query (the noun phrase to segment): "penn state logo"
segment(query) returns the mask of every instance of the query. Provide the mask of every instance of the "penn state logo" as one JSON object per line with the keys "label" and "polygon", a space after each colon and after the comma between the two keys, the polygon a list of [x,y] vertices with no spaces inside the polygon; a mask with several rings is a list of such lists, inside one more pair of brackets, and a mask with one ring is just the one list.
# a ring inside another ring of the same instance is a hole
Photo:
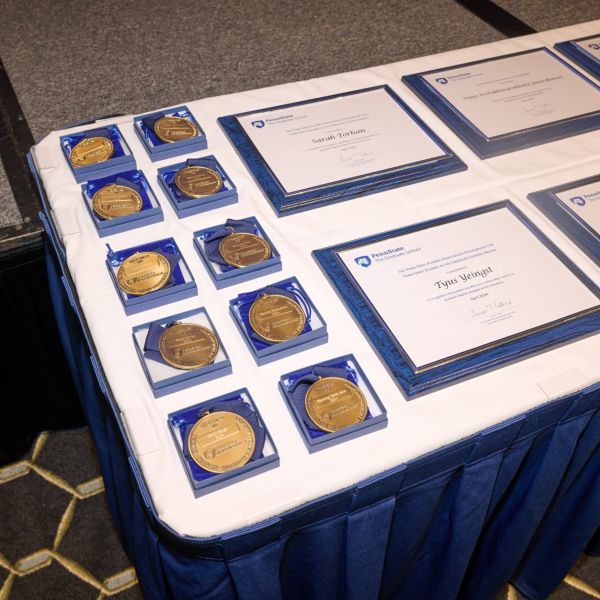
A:
{"label": "penn state logo", "polygon": [[576,196],[569,199],[574,204],[578,206],[585,206],[586,202],[584,198],[580,196]]}
{"label": "penn state logo", "polygon": [[444,77],[439,77],[441,78],[436,78],[436,82],[437,82],[444,85],[448,83],[448,79]]}
{"label": "penn state logo", "polygon": [[372,263],[370,257],[365,255],[366,256],[361,256],[354,259],[357,264],[365,268],[369,267]]}
{"label": "penn state logo", "polygon": [[590,44],[589,43],[589,47],[594,50],[600,50],[600,44],[594,43]]}
{"label": "penn state logo", "polygon": [[256,128],[262,128],[265,126],[265,122],[262,120],[255,120],[257,121],[252,121],[251,124]]}

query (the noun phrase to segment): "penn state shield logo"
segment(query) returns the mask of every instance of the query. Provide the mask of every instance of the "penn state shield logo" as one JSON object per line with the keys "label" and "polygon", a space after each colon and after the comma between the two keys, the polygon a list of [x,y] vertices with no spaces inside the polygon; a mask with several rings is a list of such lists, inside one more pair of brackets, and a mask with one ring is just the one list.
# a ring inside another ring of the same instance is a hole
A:
{"label": "penn state shield logo", "polygon": [[439,77],[441,78],[436,78],[436,82],[437,82],[444,85],[448,83],[448,79],[444,77]]}
{"label": "penn state shield logo", "polygon": [[262,120],[255,120],[257,121],[252,121],[251,124],[256,128],[262,128],[265,126],[265,122]]}
{"label": "penn state shield logo", "polygon": [[361,256],[354,259],[357,264],[365,268],[369,267],[372,263],[370,257],[365,255],[366,256]]}
{"label": "penn state shield logo", "polygon": [[585,206],[586,202],[584,198],[580,196],[576,196],[569,199],[574,204],[578,206]]}

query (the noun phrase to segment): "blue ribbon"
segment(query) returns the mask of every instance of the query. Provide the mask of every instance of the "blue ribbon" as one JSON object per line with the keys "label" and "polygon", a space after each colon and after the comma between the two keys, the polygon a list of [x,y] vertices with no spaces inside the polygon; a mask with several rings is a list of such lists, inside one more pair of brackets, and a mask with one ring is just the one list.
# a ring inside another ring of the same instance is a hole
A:
{"label": "blue ribbon", "polygon": [[142,187],[128,179],[121,176],[118,176],[114,183],[121,186],[127,187],[133,190],[142,196]]}
{"label": "blue ribbon", "polygon": [[254,347],[259,350],[270,346],[277,342],[269,342],[256,334],[252,328],[249,321],[249,312],[252,305],[260,296],[267,295],[282,295],[300,304],[306,316],[306,320],[304,328],[300,335],[311,330],[310,322],[311,312],[310,305],[301,293],[290,284],[286,287],[270,286],[254,292],[244,293],[238,295],[237,300],[240,316],[245,328],[252,340]]}
{"label": "blue ribbon", "polygon": [[110,140],[112,139],[112,132],[110,128],[97,128],[83,132],[82,133],[83,137],[87,139],[95,137],[102,137],[106,138]]}
{"label": "blue ribbon", "polygon": [[168,327],[172,325],[163,326],[153,321],[150,325],[146,338],[144,346],[144,357],[167,365],[169,364],[163,359],[159,349],[159,344],[161,335],[166,329]]}
{"label": "blue ribbon", "polygon": [[[326,377],[336,377],[347,380],[356,385],[358,381],[356,372],[346,362],[346,366],[326,366],[318,365],[308,372],[305,373],[296,378],[290,378],[288,385],[288,392],[294,406],[301,417],[303,422],[312,438],[320,437],[329,433],[318,428],[310,418],[306,412],[305,405],[305,400],[306,394],[311,385],[320,379]],[[370,418],[370,412],[367,411],[366,419]]]}
{"label": "blue ribbon", "polygon": [[[159,112],[148,116],[142,119],[142,123],[150,130],[154,131],[154,126],[157,121],[163,117],[168,116],[163,112]],[[162,140],[158,140],[163,144]]]}
{"label": "blue ribbon", "polygon": [[227,219],[225,225],[207,236],[204,240],[204,245],[205,253],[209,260],[223,267],[235,268],[228,264],[223,258],[219,250],[220,241],[233,233],[247,233],[256,234],[256,227],[253,221],[241,220]]}
{"label": "blue ribbon", "polygon": [[[235,413],[244,418],[251,426],[254,432],[255,438],[255,448],[253,454],[248,462],[252,462],[262,456],[265,440],[265,431],[261,424],[256,413],[242,398],[239,397],[231,400],[214,401],[202,405],[196,416],[196,420],[200,418],[206,413],[222,411]],[[203,469],[193,460],[189,451],[188,442],[189,434],[196,421],[192,422],[187,422],[179,426],[181,431],[183,425],[183,453],[192,471],[195,480],[202,480],[216,475]]]}

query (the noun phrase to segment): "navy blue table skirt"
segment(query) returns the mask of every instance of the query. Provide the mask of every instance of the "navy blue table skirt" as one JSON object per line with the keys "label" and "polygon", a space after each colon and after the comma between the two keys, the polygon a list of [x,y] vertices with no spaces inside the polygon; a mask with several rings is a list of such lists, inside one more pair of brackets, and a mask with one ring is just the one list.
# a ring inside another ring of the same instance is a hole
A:
{"label": "navy blue table skirt", "polygon": [[120,422],[110,390],[102,381],[102,368],[93,368],[89,358],[95,351],[84,321],[77,320],[78,302],[72,290],[67,295],[60,275],[70,287],[54,252],[48,248],[47,257],[50,291],[64,349],[98,450],[111,511],[126,550],[136,567],[142,590],[147,599],[326,599],[416,598],[441,600],[448,598],[494,599],[508,580],[530,598],[545,598],[559,583],[582,551],[600,554],[600,385],[557,400],[344,490],[247,529],[210,539],[182,538],[157,519]]}

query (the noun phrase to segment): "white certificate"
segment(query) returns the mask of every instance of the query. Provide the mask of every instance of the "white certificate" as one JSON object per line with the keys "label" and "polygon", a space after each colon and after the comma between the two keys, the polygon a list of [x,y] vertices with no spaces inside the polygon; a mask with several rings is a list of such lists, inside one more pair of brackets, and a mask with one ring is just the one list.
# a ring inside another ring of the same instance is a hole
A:
{"label": "white certificate", "polygon": [[329,99],[320,100],[287,108],[266,111],[238,117],[238,121],[286,192],[293,193],[426,161],[445,156],[443,151],[383,88]]}
{"label": "white certificate", "polygon": [[507,207],[339,252],[340,259],[418,371],[441,364],[451,357],[456,357],[597,307],[598,299]]}
{"label": "white certificate", "polygon": [[576,45],[585,52],[591,55],[596,59],[600,60],[600,36],[596,36],[588,39],[575,42]]}
{"label": "white certificate", "polygon": [[567,208],[574,213],[594,231],[600,235],[600,182],[595,182],[590,184],[575,188],[562,192],[556,194],[556,196],[563,204]]}
{"label": "white certificate", "polygon": [[588,81],[569,68],[554,55],[544,50],[496,59],[424,75],[424,79],[460,113],[487,138],[491,138],[525,130],[600,111],[600,91]]}

